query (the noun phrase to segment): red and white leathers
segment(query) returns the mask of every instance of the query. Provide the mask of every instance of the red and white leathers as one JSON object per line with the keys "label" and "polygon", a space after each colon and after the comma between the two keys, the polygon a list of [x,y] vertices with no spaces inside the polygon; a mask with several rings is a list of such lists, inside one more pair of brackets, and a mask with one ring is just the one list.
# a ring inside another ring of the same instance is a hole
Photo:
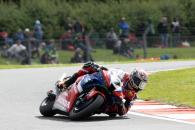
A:
{"label": "red and white leathers", "polygon": [[124,106],[121,106],[121,109],[119,113],[121,115],[123,115],[127,113],[130,107],[130,102],[134,100],[136,97],[136,92],[132,89],[133,90],[129,90],[125,89],[125,85],[127,85],[127,83],[130,79],[131,78],[130,74],[122,70],[118,69],[110,69],[109,68],[108,73],[110,77],[110,84],[112,84],[114,86],[115,90],[113,91],[113,95],[118,97],[122,99],[121,100],[125,99],[125,103]]}
{"label": "red and white leathers", "polygon": [[[88,62],[90,63],[83,64],[85,65],[68,80],[65,82],[65,86],[68,86],[75,82],[78,77],[88,74],[92,74],[101,70],[103,70],[104,80],[106,81],[106,87],[107,87],[109,91],[111,91],[112,95],[118,97],[122,100],[124,99],[125,101],[125,103],[121,104],[120,108],[118,108],[118,111],[119,115],[123,115],[127,113],[130,106],[130,102],[136,97],[136,92],[133,90],[128,90],[124,89],[131,77],[130,74],[119,69],[111,69],[107,70],[107,69],[96,64],[92,62]],[[109,88],[113,87],[111,88],[113,89],[109,89]]]}
{"label": "red and white leathers", "polygon": [[72,75],[70,79],[65,82],[65,86],[68,87],[69,86],[76,81],[78,77],[88,74],[91,74],[97,72],[101,69],[107,69],[103,67],[98,65],[93,62],[88,62],[84,64],[82,68],[83,69],[81,69],[77,72]]}

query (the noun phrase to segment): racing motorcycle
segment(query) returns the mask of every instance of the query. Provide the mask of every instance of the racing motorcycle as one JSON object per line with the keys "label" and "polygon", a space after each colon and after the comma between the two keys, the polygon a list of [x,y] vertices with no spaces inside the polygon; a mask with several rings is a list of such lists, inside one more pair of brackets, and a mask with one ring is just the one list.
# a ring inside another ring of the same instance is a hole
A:
{"label": "racing motorcycle", "polygon": [[[77,79],[75,83],[74,83],[67,89],[63,91],[58,95],[55,97],[46,97],[42,102],[39,109],[41,114],[44,116],[49,117],[53,116],[56,114],[60,114],[68,116],[71,120],[80,120],[85,119],[95,114],[99,114],[103,113],[107,114],[111,117],[115,117],[117,114],[118,109],[118,105],[121,105],[122,99],[121,95],[116,96],[112,96],[108,94],[104,88],[99,89],[99,87],[94,87],[94,89],[90,90],[91,91],[79,93],[78,87],[77,86],[79,82],[83,79],[83,75]],[[104,75],[106,80],[109,80],[109,78],[106,74],[104,70],[102,72]],[[121,99],[117,98],[121,96]],[[67,78],[66,76],[64,79]]]}

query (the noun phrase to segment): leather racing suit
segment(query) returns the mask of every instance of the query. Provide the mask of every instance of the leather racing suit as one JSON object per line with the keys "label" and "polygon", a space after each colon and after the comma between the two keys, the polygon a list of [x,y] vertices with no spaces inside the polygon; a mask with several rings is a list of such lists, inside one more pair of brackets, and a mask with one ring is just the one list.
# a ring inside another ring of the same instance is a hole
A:
{"label": "leather racing suit", "polygon": [[[136,91],[132,90],[131,91],[129,90],[123,89],[126,87],[125,86],[131,77],[130,74],[119,69],[109,69],[109,70],[106,68],[98,65],[92,62],[87,62],[89,63],[85,63],[83,67],[77,72],[72,75],[70,79],[65,82],[65,86],[69,86],[76,81],[78,77],[85,75],[79,84],[80,86],[80,92],[84,91],[88,91],[92,89],[95,86],[102,87],[106,87],[108,92],[109,93],[114,97],[115,97],[121,100],[122,103],[121,104],[117,109],[119,115],[123,115],[127,113],[131,105],[131,101],[133,101],[136,97]],[[104,81],[106,80],[104,74],[108,75],[109,79],[110,80]],[[123,104],[122,100],[125,99],[125,101]]]}

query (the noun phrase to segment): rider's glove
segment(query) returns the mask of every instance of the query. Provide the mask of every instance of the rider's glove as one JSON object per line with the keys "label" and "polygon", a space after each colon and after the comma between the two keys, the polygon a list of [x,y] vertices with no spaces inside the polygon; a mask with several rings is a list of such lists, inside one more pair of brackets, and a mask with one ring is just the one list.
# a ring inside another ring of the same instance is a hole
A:
{"label": "rider's glove", "polygon": [[63,81],[57,81],[55,85],[56,85],[57,88],[62,89],[66,88],[65,82]]}
{"label": "rider's glove", "polygon": [[85,63],[83,67],[83,68],[87,68],[90,67],[94,69],[96,71],[105,70],[109,70],[107,68],[102,66],[90,61],[90,62]]}
{"label": "rider's glove", "polygon": [[129,109],[129,107],[130,109],[133,103],[131,101],[127,100],[123,103],[122,101],[118,108],[118,113],[119,115],[123,115],[127,113]]}
{"label": "rider's glove", "polygon": [[124,104],[126,108],[127,108],[131,107],[133,103],[130,101],[126,100]]}
{"label": "rider's glove", "polygon": [[101,71],[102,70],[107,70],[105,71],[109,70],[105,67],[103,66],[100,66]]}
{"label": "rider's glove", "polygon": [[69,86],[67,82],[70,81],[70,76],[67,76],[69,77],[65,77],[61,82],[61,80],[57,81],[55,85],[56,85],[56,87],[62,90],[65,89],[67,89]]}
{"label": "rider's glove", "polygon": [[126,114],[128,112],[128,108],[126,108],[124,104],[120,104],[122,105],[118,106],[118,113],[120,116]]}

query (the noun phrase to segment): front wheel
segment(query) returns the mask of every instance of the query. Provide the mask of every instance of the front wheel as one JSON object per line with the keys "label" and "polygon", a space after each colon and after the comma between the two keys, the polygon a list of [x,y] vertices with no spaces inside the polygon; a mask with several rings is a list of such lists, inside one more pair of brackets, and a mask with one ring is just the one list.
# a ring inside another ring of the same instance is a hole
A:
{"label": "front wheel", "polygon": [[69,114],[69,118],[72,120],[79,120],[87,118],[93,114],[97,109],[101,107],[101,106],[104,102],[104,98],[100,95],[97,95],[96,97],[89,99],[91,100],[86,101],[83,103],[78,103],[77,105],[77,101],[75,105]]}
{"label": "front wheel", "polygon": [[39,108],[40,112],[43,116],[50,117],[55,115],[54,111],[52,110],[54,103],[55,99],[51,99],[47,97],[42,101],[42,102]]}

